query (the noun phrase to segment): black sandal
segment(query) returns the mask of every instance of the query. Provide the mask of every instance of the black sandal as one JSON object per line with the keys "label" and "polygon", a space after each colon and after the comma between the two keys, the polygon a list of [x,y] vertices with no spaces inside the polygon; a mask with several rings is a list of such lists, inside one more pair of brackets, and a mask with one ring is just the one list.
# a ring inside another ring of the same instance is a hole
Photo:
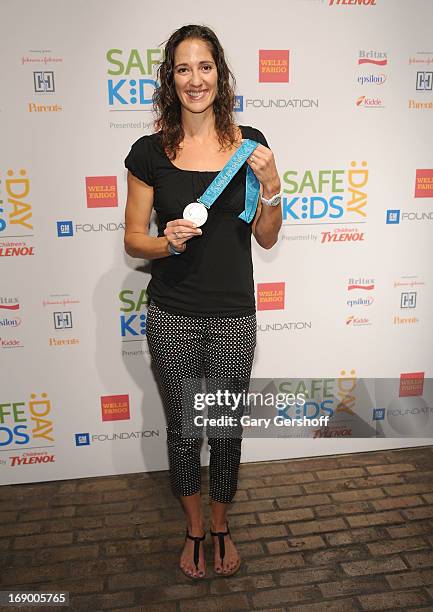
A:
{"label": "black sandal", "polygon": [[[227,522],[227,531],[223,532],[215,532],[211,530],[210,531],[211,536],[217,536],[218,538],[220,558],[222,565],[225,555],[225,548],[224,537],[228,535],[231,537],[229,527]],[[239,563],[235,569],[228,573],[222,571],[220,572],[215,571],[216,574],[220,576],[230,576],[234,574],[239,570],[241,563],[239,558]]]}
{"label": "black sandal", "polygon": [[[189,534],[187,528],[185,538],[185,542],[187,538],[194,541],[194,558],[193,556],[195,566],[198,572],[199,552],[200,542],[204,541],[206,534],[200,537],[198,536],[193,537]],[[194,576],[187,573],[181,568],[180,568],[183,573],[188,577],[192,579],[201,579],[205,577],[205,575],[201,576]]]}

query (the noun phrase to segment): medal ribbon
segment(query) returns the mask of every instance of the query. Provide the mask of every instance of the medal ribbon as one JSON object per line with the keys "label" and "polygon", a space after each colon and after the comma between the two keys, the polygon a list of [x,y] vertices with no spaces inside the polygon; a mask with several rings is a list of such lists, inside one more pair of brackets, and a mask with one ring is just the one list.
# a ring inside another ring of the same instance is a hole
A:
{"label": "medal ribbon", "polygon": [[[207,208],[211,207],[250,155],[257,147],[259,143],[249,139],[245,139],[239,148],[215,178],[203,194],[197,200]],[[248,223],[253,219],[257,208],[258,198],[260,190],[260,184],[252,169],[248,165],[246,174],[245,187],[245,207],[243,212],[239,214],[239,218]]]}

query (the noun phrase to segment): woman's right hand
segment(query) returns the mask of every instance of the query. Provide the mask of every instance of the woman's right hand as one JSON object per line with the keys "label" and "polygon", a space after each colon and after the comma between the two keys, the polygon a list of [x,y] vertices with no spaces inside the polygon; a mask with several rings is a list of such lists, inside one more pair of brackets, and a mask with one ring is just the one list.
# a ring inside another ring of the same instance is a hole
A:
{"label": "woman's right hand", "polygon": [[184,251],[186,248],[186,242],[191,238],[202,234],[201,229],[196,227],[196,225],[192,221],[181,218],[168,222],[164,231],[164,235],[172,246],[179,251]]}

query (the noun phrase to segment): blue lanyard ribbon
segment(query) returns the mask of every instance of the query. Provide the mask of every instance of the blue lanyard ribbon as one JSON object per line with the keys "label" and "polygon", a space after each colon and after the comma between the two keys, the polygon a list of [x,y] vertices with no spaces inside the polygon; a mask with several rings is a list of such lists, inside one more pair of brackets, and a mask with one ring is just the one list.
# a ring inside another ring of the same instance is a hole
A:
{"label": "blue lanyard ribbon", "polygon": [[[203,194],[197,200],[209,209],[211,207],[250,155],[259,144],[255,141],[246,139],[215,178]],[[246,174],[245,187],[245,207],[243,212],[239,214],[239,218],[248,223],[253,219],[257,208],[258,198],[260,190],[260,184],[252,169],[248,165]]]}

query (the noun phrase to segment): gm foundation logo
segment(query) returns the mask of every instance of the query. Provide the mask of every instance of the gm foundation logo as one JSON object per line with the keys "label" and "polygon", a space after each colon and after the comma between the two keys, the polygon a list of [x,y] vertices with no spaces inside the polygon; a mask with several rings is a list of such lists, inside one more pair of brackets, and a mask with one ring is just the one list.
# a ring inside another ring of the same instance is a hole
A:
{"label": "gm foundation logo", "polygon": [[128,342],[140,339],[146,335],[147,301],[147,294],[145,289],[138,291],[125,289],[120,292],[119,297],[121,304],[120,309],[121,313],[126,313],[120,315],[120,330],[123,342]]}
{"label": "gm foundation logo", "polygon": [[433,198],[433,169],[416,169],[415,188],[415,198]]}
{"label": "gm foundation logo", "polygon": [[30,200],[30,180],[27,175],[27,169],[21,169],[17,171],[12,169],[8,169],[6,173],[6,179],[4,182],[5,193],[0,192],[0,238],[5,238],[10,236],[14,238],[18,237],[31,236],[33,231],[32,212],[32,206]]}
{"label": "gm foundation logo", "polygon": [[402,373],[400,376],[400,384],[399,395],[400,397],[413,396],[422,396],[423,392],[424,378],[425,372],[415,372],[413,373]]}
{"label": "gm foundation logo", "polygon": [[102,177],[86,177],[86,188],[87,206],[88,208],[111,207],[118,207],[117,176],[104,176]]}
{"label": "gm foundation logo", "polygon": [[340,220],[345,222],[356,221],[364,221],[367,217],[367,186],[369,178],[369,172],[366,161],[357,162],[352,160],[349,169],[319,170],[287,170],[283,175],[283,192],[282,205],[283,221],[287,224],[317,223],[322,224]]}
{"label": "gm foundation logo", "polygon": [[289,83],[289,50],[259,50],[259,82],[282,82]]}
{"label": "gm foundation logo", "polygon": [[101,399],[102,421],[130,420],[130,416],[129,395],[114,395],[112,396],[102,396]]}
{"label": "gm foundation logo", "polygon": [[388,64],[388,59],[387,52],[371,50],[360,50],[358,56],[358,65],[369,64],[380,66],[384,66]]}
{"label": "gm foundation logo", "polygon": [[69,237],[73,236],[74,232],[73,227],[73,222],[71,221],[57,221],[57,233],[58,237]]}
{"label": "gm foundation logo", "polygon": [[[391,215],[395,214],[396,216],[394,221],[391,222],[396,223],[400,223],[400,219],[403,222],[429,222],[433,221],[433,210],[421,212],[403,211],[388,211]],[[388,213],[387,218],[388,220]]]}
{"label": "gm foundation logo", "polygon": [[241,95],[236,95],[235,97],[234,112],[243,112],[244,108],[244,97]]}
{"label": "gm foundation logo", "polygon": [[400,210],[398,209],[388,209],[386,212],[386,224],[399,224],[400,222]]}
{"label": "gm foundation logo", "polygon": [[31,445],[36,446],[39,448],[53,445],[54,439],[52,413],[52,405],[47,393],[42,393],[40,397],[36,394],[31,394],[29,401],[17,401],[0,403],[0,449],[5,449],[9,450],[18,449]]}
{"label": "gm foundation logo", "polygon": [[108,102],[109,110],[137,110],[137,106],[142,110],[147,110],[151,111],[153,106],[152,97],[155,90],[158,85],[154,77],[155,69],[164,59],[164,49],[154,48],[141,51],[133,49],[127,51],[120,49],[109,49],[105,55],[109,66],[107,72],[109,76],[107,83]]}
{"label": "gm foundation logo", "polygon": [[76,433],[75,436],[75,445],[78,446],[86,446],[90,445],[90,434],[88,433]]}
{"label": "gm foundation logo", "polygon": [[285,282],[277,282],[275,283],[259,283],[257,286],[257,310],[280,310],[284,309],[285,295]]}
{"label": "gm foundation logo", "polygon": [[385,416],[385,409],[383,408],[374,408],[373,411],[373,420],[384,420]]}

